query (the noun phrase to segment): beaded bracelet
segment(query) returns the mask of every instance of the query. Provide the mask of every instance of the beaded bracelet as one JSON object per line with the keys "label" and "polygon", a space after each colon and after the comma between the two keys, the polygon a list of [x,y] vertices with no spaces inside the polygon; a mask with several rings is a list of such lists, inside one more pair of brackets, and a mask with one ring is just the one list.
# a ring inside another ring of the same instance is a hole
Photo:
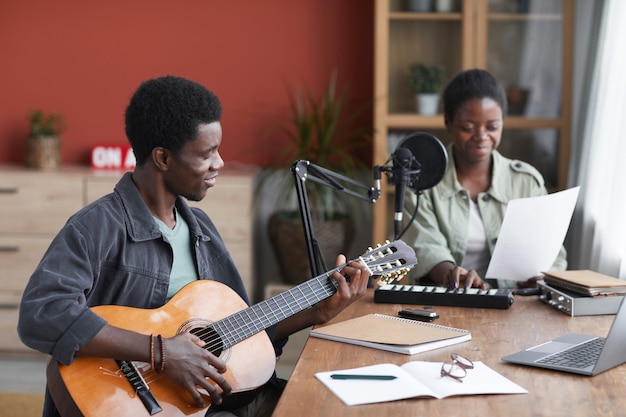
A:
{"label": "beaded bracelet", "polygon": [[152,333],[150,336],[150,359],[151,369],[156,370],[155,367],[154,347],[154,337]]}
{"label": "beaded bracelet", "polygon": [[162,336],[160,333],[157,337],[158,337],[160,345],[161,355],[161,359],[160,368],[157,372],[157,373],[161,373],[164,371],[165,365],[165,349]]}

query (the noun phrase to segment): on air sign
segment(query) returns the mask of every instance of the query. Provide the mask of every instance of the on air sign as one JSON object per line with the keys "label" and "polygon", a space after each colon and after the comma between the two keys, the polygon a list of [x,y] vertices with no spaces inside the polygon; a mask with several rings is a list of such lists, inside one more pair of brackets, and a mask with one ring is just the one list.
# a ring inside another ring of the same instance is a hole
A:
{"label": "on air sign", "polygon": [[136,164],[136,160],[131,147],[127,145],[96,145],[92,147],[91,156],[91,168],[97,170],[133,170]]}

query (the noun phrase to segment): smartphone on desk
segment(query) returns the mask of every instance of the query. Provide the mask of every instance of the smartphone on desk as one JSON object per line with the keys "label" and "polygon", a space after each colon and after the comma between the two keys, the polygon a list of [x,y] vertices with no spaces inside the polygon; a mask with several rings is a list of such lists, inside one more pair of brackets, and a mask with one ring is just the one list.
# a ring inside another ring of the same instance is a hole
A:
{"label": "smartphone on desk", "polygon": [[438,318],[439,316],[437,313],[431,310],[410,308],[408,309],[403,309],[398,312],[398,316],[404,318],[415,320],[424,321],[432,321]]}

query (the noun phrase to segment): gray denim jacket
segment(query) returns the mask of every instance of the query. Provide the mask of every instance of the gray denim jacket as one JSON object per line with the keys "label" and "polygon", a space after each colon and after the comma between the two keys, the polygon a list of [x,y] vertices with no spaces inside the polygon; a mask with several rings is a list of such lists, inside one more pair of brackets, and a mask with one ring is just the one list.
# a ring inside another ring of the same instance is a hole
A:
{"label": "gray denim jacket", "polygon": [[[21,301],[18,330],[21,339],[27,346],[50,355],[63,364],[69,364],[75,359],[75,352],[92,339],[105,325],[105,321],[90,310],[91,306],[111,304],[145,308],[155,308],[163,305],[166,300],[173,255],[170,245],[165,241],[128,172],[121,179],[112,193],[85,207],[71,217],[54,239],[29,281]],[[248,303],[246,292],[240,276],[229,253],[211,220],[201,209],[190,208],[180,196],[175,206],[189,225],[198,274],[201,279],[212,279],[226,284]]]}

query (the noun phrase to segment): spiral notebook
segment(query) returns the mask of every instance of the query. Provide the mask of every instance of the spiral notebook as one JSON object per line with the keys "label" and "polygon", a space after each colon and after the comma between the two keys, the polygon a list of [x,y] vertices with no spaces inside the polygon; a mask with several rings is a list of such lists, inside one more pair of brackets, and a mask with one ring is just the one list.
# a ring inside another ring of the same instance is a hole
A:
{"label": "spiral notebook", "polygon": [[310,336],[331,340],[410,355],[471,340],[471,333],[466,330],[429,323],[380,314],[369,314],[355,318],[313,329]]}

